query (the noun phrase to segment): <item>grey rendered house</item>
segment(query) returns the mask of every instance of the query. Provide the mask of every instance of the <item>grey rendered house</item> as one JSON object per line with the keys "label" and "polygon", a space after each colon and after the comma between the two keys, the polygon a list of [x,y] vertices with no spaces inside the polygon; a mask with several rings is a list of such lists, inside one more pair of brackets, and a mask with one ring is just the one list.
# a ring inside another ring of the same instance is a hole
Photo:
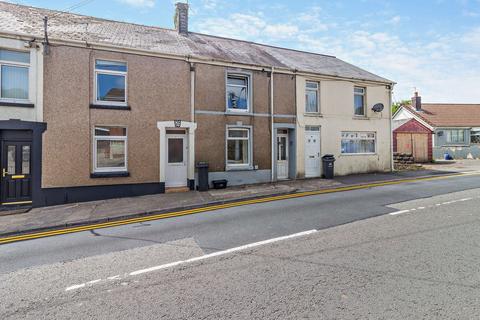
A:
{"label": "grey rendered house", "polygon": [[[210,179],[227,179],[230,185],[237,185],[307,177],[321,177],[321,155],[338,154],[338,172],[342,174],[371,171],[387,171],[391,169],[390,108],[372,110],[374,105],[389,106],[393,82],[331,56],[294,50],[191,32],[188,28],[188,4],[176,4],[175,29],[168,29],[121,22],[19,5],[0,1],[0,59],[2,79],[6,79],[0,99],[0,154],[3,172],[0,178],[0,207],[21,204],[40,206],[168,192],[177,188],[188,191],[197,185],[196,162],[209,162]],[[44,17],[50,17],[45,29]]]}
{"label": "grey rendered house", "polygon": [[407,122],[412,120],[431,130],[432,138],[432,143],[433,159],[443,159],[447,153],[455,159],[480,159],[480,104],[452,104],[430,103],[422,103],[421,97],[413,97],[411,106],[403,106],[393,115],[394,129]]}

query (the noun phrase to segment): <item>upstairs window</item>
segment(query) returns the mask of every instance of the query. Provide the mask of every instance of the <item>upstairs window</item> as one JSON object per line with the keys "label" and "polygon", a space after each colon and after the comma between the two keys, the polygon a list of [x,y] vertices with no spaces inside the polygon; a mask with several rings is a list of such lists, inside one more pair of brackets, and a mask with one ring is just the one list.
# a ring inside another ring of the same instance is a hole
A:
{"label": "upstairs window", "polygon": [[94,136],[94,172],[127,172],[127,129],[123,127],[110,127],[95,127]]}
{"label": "upstairs window", "polygon": [[226,94],[227,100],[227,111],[242,112],[248,112],[250,109],[250,76],[246,75],[238,74],[227,74]]}
{"label": "upstairs window", "polygon": [[7,100],[29,100],[29,80],[30,58],[30,52],[24,52],[0,49],[0,98]]}
{"label": "upstairs window", "polygon": [[313,82],[307,81],[306,84],[306,113],[319,113],[319,83],[317,82]]}
{"label": "upstairs window", "polygon": [[96,103],[110,105],[126,105],[127,101],[126,86],[127,88],[127,64],[124,62],[100,60],[96,60],[95,67]]}
{"label": "upstairs window", "polygon": [[364,116],[366,115],[365,108],[366,102],[365,104],[366,88],[362,87],[354,87],[354,115],[357,116]]}

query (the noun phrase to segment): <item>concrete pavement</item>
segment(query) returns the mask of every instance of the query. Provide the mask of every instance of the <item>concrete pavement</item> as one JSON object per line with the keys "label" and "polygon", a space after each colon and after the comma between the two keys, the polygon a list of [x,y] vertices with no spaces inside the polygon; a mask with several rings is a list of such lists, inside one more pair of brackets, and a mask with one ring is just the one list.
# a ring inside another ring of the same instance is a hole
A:
{"label": "concrete pavement", "polygon": [[[480,188],[465,188],[465,177],[450,182],[429,193],[419,190],[433,188],[428,182],[399,186],[382,188],[385,193],[395,191],[402,194],[392,198],[409,200],[389,204],[383,211],[389,214],[321,230],[313,234],[281,241],[204,260],[131,276],[133,271],[200,256],[206,252],[197,236],[169,243],[156,244],[65,262],[14,271],[0,276],[0,289],[2,300],[0,315],[1,319],[37,319],[41,318],[72,319],[347,319],[475,319],[480,311],[480,256],[478,252],[480,241]],[[344,201],[340,204],[336,198],[338,208],[350,203],[357,211],[378,215],[373,206],[359,206],[359,198],[375,201],[379,188],[343,194]],[[317,216],[340,214],[342,210],[335,211],[329,205],[317,207]],[[67,288],[78,283],[89,283],[84,287],[67,291]],[[283,203],[284,210],[291,211],[295,203]],[[308,226],[321,228],[323,224],[318,220]],[[406,196],[412,187],[418,196]],[[311,204],[303,202],[301,207],[308,211]],[[297,219],[302,220],[306,217],[297,211]],[[225,224],[216,224],[219,234]],[[39,245],[47,239],[31,241]],[[284,222],[285,216],[279,214],[278,220]],[[28,245],[28,242],[6,246]],[[427,194],[448,190],[437,195]],[[260,209],[253,205],[251,212]],[[478,179],[469,181],[478,184]],[[5,253],[0,246],[0,255]],[[328,203],[325,195],[322,200]]]}

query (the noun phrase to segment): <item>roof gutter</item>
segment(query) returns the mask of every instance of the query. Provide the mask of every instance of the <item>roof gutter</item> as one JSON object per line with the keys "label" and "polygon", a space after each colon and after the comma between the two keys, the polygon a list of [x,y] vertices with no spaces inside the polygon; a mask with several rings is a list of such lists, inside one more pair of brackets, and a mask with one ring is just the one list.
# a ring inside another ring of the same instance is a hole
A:
{"label": "roof gutter", "polygon": [[[101,50],[113,51],[148,56],[164,58],[191,62],[205,64],[241,68],[245,68],[260,71],[267,68],[270,70],[271,66],[241,63],[218,59],[213,59],[205,57],[193,57],[186,55],[180,55],[164,53],[143,49],[128,48],[121,46],[84,41],[59,39],[50,37],[48,42],[52,45],[61,45]],[[338,76],[302,71],[293,70],[289,68],[281,67],[275,67],[276,73],[281,74],[297,75],[309,77],[314,77],[326,80],[340,80],[359,82],[376,85],[388,85],[392,86],[397,83],[388,80],[380,81],[358,78]],[[43,37],[35,37],[31,35],[19,33],[15,33],[4,31],[0,31],[0,36],[4,36],[21,40],[26,40],[43,39]]]}

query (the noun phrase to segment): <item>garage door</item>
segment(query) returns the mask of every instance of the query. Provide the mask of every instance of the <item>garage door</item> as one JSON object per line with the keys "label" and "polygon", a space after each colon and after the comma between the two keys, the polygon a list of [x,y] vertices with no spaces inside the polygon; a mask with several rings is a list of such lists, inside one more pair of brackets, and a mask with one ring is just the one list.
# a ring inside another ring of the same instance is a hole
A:
{"label": "garage door", "polygon": [[412,154],[414,158],[415,162],[421,163],[429,161],[428,154],[428,134],[406,133],[397,133],[397,152],[402,153],[408,154]]}

